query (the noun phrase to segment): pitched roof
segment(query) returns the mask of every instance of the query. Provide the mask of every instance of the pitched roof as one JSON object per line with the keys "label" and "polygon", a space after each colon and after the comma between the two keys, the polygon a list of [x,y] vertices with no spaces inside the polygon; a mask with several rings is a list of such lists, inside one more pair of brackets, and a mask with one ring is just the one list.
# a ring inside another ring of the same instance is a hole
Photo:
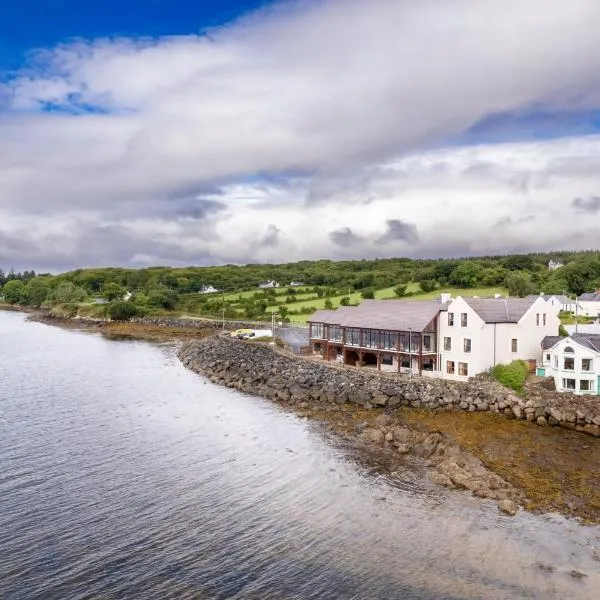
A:
{"label": "pitched roof", "polygon": [[538,297],[530,298],[474,298],[462,297],[469,305],[482,319],[486,323],[517,323],[532,305]]}
{"label": "pitched roof", "polygon": [[542,294],[538,295],[531,295],[527,296],[527,298],[538,299],[536,298],[540,297],[547,301],[551,299],[551,298],[555,298],[561,302],[562,304],[566,304],[574,301],[569,299],[567,296],[560,294],[555,294],[545,295]]}
{"label": "pitched roof", "polygon": [[600,302],[600,291],[596,290],[595,292],[585,293],[581,294],[578,299],[581,301],[587,301]]}
{"label": "pitched roof", "polygon": [[542,348],[545,350],[552,348],[560,341],[565,339],[569,339],[578,344],[594,351],[600,353],[600,335],[596,334],[589,334],[575,333],[567,337],[547,336],[542,341]]}
{"label": "pitched roof", "polygon": [[[355,327],[396,331],[423,331],[442,309],[443,305],[440,301],[380,300],[365,300],[359,306],[344,310],[338,323],[345,327]],[[313,320],[312,316],[309,320]]]}

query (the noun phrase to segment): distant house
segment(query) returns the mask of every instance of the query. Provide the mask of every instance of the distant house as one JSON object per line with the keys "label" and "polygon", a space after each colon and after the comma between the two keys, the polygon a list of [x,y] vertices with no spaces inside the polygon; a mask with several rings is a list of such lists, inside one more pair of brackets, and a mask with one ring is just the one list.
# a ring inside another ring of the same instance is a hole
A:
{"label": "distant house", "polygon": [[556,270],[564,266],[564,263],[558,259],[551,259],[548,264],[548,268],[551,270]]}
{"label": "distant house", "polygon": [[305,285],[304,283],[296,281],[292,281],[289,283],[289,287],[300,287]]}
{"label": "distant house", "polygon": [[580,312],[578,305],[576,300],[571,299],[564,295],[547,295],[541,294],[538,296],[533,295],[528,298],[533,298],[542,297],[557,313],[561,311],[573,313]]}
{"label": "distant house", "polygon": [[581,310],[577,312],[578,314],[590,317],[600,317],[600,289],[593,292],[581,294],[578,299],[578,303]]}
{"label": "distant house", "polygon": [[538,376],[553,377],[557,391],[589,395],[600,395],[600,335],[580,333],[574,333],[566,337],[548,336],[542,340],[542,362],[536,372]]}
{"label": "distant house", "polygon": [[209,286],[203,285],[199,292],[199,293],[206,294],[219,292],[219,290],[213,286],[211,285],[207,285]]}
{"label": "distant house", "polygon": [[127,291],[123,296],[123,301],[129,301],[132,297],[133,294],[129,291]]}
{"label": "distant house", "polygon": [[259,282],[258,287],[261,289],[277,288],[281,286],[280,285],[277,281],[273,280],[269,280],[267,281]]}

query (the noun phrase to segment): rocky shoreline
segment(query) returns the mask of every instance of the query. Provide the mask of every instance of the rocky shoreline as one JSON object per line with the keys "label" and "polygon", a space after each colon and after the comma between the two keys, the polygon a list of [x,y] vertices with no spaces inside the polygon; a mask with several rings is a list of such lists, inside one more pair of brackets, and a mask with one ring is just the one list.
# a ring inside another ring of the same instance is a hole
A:
{"label": "rocky shoreline", "polygon": [[328,423],[331,429],[359,442],[366,447],[395,456],[400,464],[406,455],[419,459],[428,470],[427,476],[433,483],[451,488],[464,489],[479,497],[497,500],[499,509],[511,515],[515,514],[525,498],[524,493],[490,470],[477,458],[464,450],[442,432],[416,428],[407,424],[395,407],[418,401],[403,399],[407,391],[401,393],[388,382],[379,382],[393,392],[391,400],[374,379],[367,381],[359,374],[341,372],[307,361],[275,353],[271,348],[261,345],[240,342],[222,337],[214,337],[184,345],[178,355],[186,367],[205,376],[214,383],[265,397],[296,411],[299,415]]}

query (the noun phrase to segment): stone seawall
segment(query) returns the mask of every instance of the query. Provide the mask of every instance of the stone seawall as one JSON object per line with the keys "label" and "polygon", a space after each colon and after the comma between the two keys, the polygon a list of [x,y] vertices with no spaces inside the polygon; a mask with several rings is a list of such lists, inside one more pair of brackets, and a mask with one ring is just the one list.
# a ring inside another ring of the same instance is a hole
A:
{"label": "stone seawall", "polygon": [[533,391],[524,399],[489,378],[475,378],[466,383],[426,378],[413,378],[412,382],[405,378],[383,377],[369,371],[338,369],[310,360],[282,355],[267,346],[241,342],[224,337],[213,337],[189,343],[181,348],[179,356],[185,366],[216,383],[276,400],[294,403],[315,401],[336,404],[353,403],[362,407],[385,407],[389,409],[405,406],[420,408],[440,409],[452,407],[469,412],[486,411],[502,414],[510,418],[524,419],[543,426],[561,426],[600,438],[600,398],[557,394],[551,392]]}

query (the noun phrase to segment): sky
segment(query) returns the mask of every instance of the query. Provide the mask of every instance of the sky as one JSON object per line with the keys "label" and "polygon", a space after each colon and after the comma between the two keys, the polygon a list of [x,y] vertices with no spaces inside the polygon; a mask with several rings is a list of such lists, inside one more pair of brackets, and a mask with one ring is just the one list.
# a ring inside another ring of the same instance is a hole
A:
{"label": "sky", "polygon": [[600,16],[600,2],[589,0],[549,3],[545,0],[301,0],[286,1],[116,0],[28,0],[0,3],[0,267],[54,272],[84,266],[209,265],[327,258],[440,257],[600,248],[600,38],[596,31]]}

